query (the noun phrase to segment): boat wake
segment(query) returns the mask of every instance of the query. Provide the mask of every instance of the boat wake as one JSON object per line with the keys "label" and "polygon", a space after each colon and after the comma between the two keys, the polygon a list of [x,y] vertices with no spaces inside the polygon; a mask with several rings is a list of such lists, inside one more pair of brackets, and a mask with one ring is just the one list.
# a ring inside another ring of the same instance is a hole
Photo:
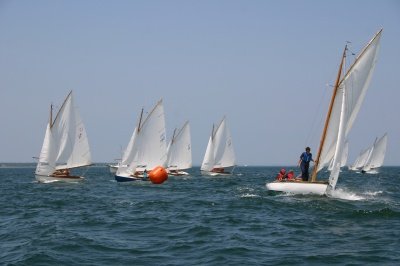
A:
{"label": "boat wake", "polygon": [[345,200],[354,201],[359,201],[364,200],[367,198],[350,191],[347,191],[343,189],[336,189],[332,191],[331,192],[328,196],[328,197]]}
{"label": "boat wake", "polygon": [[366,191],[359,194],[358,194],[354,192],[348,191],[344,189],[336,189],[330,193],[329,197],[334,198],[352,201],[359,201],[372,199],[379,195],[383,193],[383,191]]}

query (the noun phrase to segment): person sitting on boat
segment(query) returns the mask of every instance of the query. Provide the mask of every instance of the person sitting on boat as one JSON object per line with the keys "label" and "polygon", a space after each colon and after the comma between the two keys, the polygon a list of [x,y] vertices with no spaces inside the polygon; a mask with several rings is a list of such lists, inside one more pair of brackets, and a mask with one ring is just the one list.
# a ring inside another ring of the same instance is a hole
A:
{"label": "person sitting on boat", "polygon": [[286,176],[286,179],[289,181],[294,181],[295,179],[295,175],[293,170],[289,170],[289,171]]}
{"label": "person sitting on boat", "polygon": [[69,176],[70,174],[69,169],[58,169],[60,170],[56,170],[53,174],[53,176]]}
{"label": "person sitting on boat", "polygon": [[286,177],[286,171],[283,167],[279,172],[276,177],[276,180],[281,181],[285,179]]}
{"label": "person sitting on boat", "polygon": [[305,152],[302,153],[299,160],[298,165],[300,166],[302,174],[302,180],[304,181],[308,181],[309,177],[309,167],[310,161],[314,161],[312,157],[312,155],[310,151],[310,147],[306,147]]}
{"label": "person sitting on boat", "polygon": [[211,172],[220,173],[224,173],[224,168],[222,167],[216,167],[212,169]]}

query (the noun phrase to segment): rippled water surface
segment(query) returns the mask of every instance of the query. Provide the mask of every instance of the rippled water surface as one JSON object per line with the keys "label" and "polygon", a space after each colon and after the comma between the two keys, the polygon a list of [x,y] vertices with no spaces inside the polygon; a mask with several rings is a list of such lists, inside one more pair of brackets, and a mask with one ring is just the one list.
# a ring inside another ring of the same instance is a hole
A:
{"label": "rippled water surface", "polygon": [[344,170],[341,174],[335,194],[331,197],[275,193],[266,190],[265,183],[273,178],[279,169],[275,167],[238,167],[232,177],[200,177],[198,168],[192,168],[190,177],[171,177],[163,185],[155,185],[144,181],[117,183],[106,167],[98,166],[89,168],[83,181],[74,183],[37,183],[34,178],[34,166],[13,166],[0,168],[1,189],[0,228],[0,265],[236,265],[400,265],[400,167],[384,167],[375,175],[364,175]]}

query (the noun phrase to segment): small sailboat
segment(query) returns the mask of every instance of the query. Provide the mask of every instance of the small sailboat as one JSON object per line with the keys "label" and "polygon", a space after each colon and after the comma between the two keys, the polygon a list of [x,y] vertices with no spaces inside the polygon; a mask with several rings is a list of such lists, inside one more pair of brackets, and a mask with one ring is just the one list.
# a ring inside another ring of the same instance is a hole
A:
{"label": "small sailboat", "polygon": [[192,167],[191,137],[190,132],[190,128],[189,121],[188,120],[178,132],[175,128],[171,141],[168,146],[167,151],[168,154],[167,159],[167,168],[168,174],[176,176],[189,175],[187,172],[183,171]]}
{"label": "small sailboat", "polygon": [[84,177],[71,175],[70,170],[77,168],[91,165],[91,154],[85,128],[80,116],[74,105],[72,90],[66,98],[53,121],[53,106],[50,107],[50,116],[38,162],[35,173],[36,179],[40,182],[63,181],[79,180]]}
{"label": "small sailboat", "polygon": [[[292,181],[282,182],[276,181],[266,184],[267,189],[275,191],[288,192],[302,194],[308,194],[308,193],[321,195],[328,194],[335,189],[338,179],[345,146],[345,142],[355,120],[364,99],[367,90],[376,64],[382,30],[382,28],[373,38],[363,50],[350,67],[347,72],[343,75],[343,67],[345,63],[347,48],[346,44],[343,53],[330,104],[326,118],[324,127],[311,179],[311,181]],[[317,181],[317,173],[329,164],[333,159],[333,166],[330,172],[328,181]]]}
{"label": "small sailboat", "polygon": [[375,141],[370,151],[367,159],[366,162],[361,169],[362,173],[377,173],[377,169],[383,165],[384,160],[386,152],[387,142],[387,133],[386,133],[379,139],[375,139]]}
{"label": "small sailboat", "polygon": [[119,182],[133,181],[146,179],[147,173],[154,169],[157,166],[165,166],[167,157],[167,149],[165,127],[165,121],[163,103],[161,99],[144,119],[143,114],[143,109],[142,109],[139,120],[125,151],[121,162],[115,175],[115,179]]}
{"label": "small sailboat", "polygon": [[107,165],[109,168],[109,170],[111,174],[115,174],[117,171],[119,166],[121,166],[121,163],[122,159],[114,159],[116,160],[113,160],[117,162],[113,164],[107,164]]}
{"label": "small sailboat", "polygon": [[220,123],[216,126],[213,125],[212,131],[209,140],[204,158],[201,167],[201,173],[204,175],[209,175],[213,176],[220,175],[228,175],[232,174],[236,162],[234,150],[231,136],[226,120],[224,116]]}
{"label": "small sailboat", "polygon": [[372,148],[372,146],[371,146],[360,152],[359,156],[358,156],[353,164],[354,165],[349,166],[349,170],[355,171],[359,171],[365,164],[367,160],[369,155]]}

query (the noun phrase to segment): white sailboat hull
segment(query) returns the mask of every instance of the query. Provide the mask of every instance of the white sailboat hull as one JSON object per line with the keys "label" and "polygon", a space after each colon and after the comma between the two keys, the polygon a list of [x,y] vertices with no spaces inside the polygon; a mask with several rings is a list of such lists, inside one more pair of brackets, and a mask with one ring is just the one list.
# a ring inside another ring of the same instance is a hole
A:
{"label": "white sailboat hull", "polygon": [[109,166],[109,170],[111,174],[116,174],[116,173],[118,169],[118,165],[107,165]]}
{"label": "white sailboat hull", "polygon": [[274,191],[285,192],[297,194],[313,194],[322,195],[326,194],[326,189],[327,191],[328,184],[322,183],[299,182],[298,182],[272,182],[266,184],[266,188],[269,190]]}
{"label": "white sailboat hull", "polygon": [[167,171],[168,175],[177,176],[188,176],[189,174],[190,173],[180,170],[175,171],[177,170],[169,170]]}
{"label": "white sailboat hull", "polygon": [[76,182],[80,181],[84,179],[84,177],[80,176],[61,177],[56,177],[44,175],[35,175],[36,180],[41,183],[45,183],[60,182]]}
{"label": "white sailboat hull", "polygon": [[210,170],[212,171],[201,170],[201,174],[203,175],[214,176],[228,176],[233,174],[233,169],[234,171],[235,166],[230,166],[232,167],[223,167],[223,172],[215,171]]}
{"label": "white sailboat hull", "polygon": [[127,167],[127,165],[116,164],[114,165],[109,164],[108,166],[109,168],[110,173],[113,174],[117,174],[115,173],[119,170],[117,169],[122,166],[123,167]]}

